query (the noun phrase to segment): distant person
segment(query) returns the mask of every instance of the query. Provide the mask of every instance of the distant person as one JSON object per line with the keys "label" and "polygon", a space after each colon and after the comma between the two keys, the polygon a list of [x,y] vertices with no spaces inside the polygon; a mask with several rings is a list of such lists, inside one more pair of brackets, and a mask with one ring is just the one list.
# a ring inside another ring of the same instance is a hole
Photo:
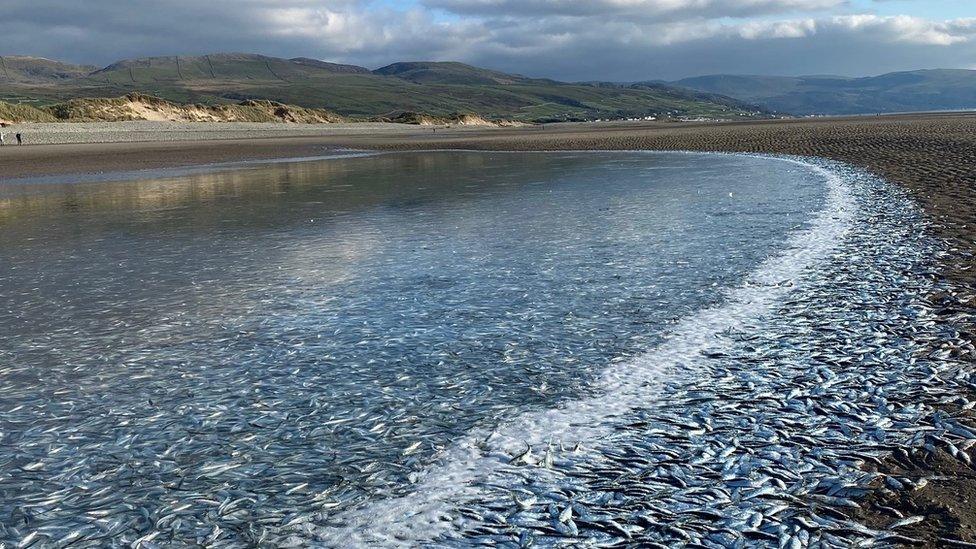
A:
{"label": "distant person", "polygon": [[5,136],[4,132],[0,131],[0,146],[6,145],[5,144],[4,139],[5,141]]}
{"label": "distant person", "polygon": [[22,134],[20,133],[16,133],[16,140],[18,145],[22,145],[23,143],[22,138]]}

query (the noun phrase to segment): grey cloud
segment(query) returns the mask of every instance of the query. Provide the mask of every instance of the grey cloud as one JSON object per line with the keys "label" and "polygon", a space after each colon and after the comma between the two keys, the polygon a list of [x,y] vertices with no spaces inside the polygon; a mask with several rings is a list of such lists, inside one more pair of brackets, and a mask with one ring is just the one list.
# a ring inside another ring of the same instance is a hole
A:
{"label": "grey cloud", "polygon": [[675,79],[688,76],[717,73],[802,75],[811,74],[863,75],[921,68],[948,67],[976,67],[976,44],[969,42],[950,47],[901,41],[890,35],[878,32],[855,32],[841,26],[826,26],[801,38],[766,36],[743,38],[738,30],[729,30],[698,39],[651,46],[637,46],[626,40],[607,40],[595,34],[580,37],[557,48],[535,49],[531,59],[499,49],[486,52],[471,61],[531,73],[533,67],[546,66],[550,76],[566,79],[590,79],[598,72],[603,79],[622,81],[649,79]]}
{"label": "grey cloud", "polygon": [[541,74],[563,79],[580,80],[596,78],[627,81],[658,78],[669,79],[708,73],[827,74],[860,75],[928,67],[971,67],[976,65],[976,25],[966,21],[934,22],[916,18],[859,15],[787,20],[761,20],[730,24],[713,21],[688,21],[658,24],[645,24],[616,20],[595,20],[560,17],[546,18],[527,18],[516,24],[490,26],[490,35],[468,59],[473,62],[529,74]]}
{"label": "grey cloud", "polygon": [[[584,2],[538,0],[427,0],[428,4],[406,10],[380,6],[367,0],[88,0],[3,0],[0,6],[0,53],[27,53],[78,62],[105,64],[124,57],[242,51],[290,57],[307,56],[374,67],[401,60],[457,60],[524,74],[572,80],[616,80],[669,79],[714,72],[786,74],[830,73],[855,75],[925,67],[976,67],[976,20],[932,21],[916,18],[867,15],[832,15],[850,10],[819,11],[826,6],[842,4],[833,0],[599,0]],[[628,16],[634,9],[646,14],[649,9],[663,10],[671,15],[647,18]],[[764,17],[728,19],[737,8]],[[447,19],[429,8],[435,4],[456,13]],[[533,16],[515,14],[516,9],[537,10]]]}
{"label": "grey cloud", "polygon": [[0,5],[0,48],[9,53],[36,54],[79,62],[107,63],[122,57],[231,50],[262,51],[271,54],[282,54],[301,49],[308,38],[293,40],[278,35],[265,21],[267,10],[303,9],[312,6],[322,9],[357,11],[363,3],[358,1],[258,0],[84,0],[4,0]]}

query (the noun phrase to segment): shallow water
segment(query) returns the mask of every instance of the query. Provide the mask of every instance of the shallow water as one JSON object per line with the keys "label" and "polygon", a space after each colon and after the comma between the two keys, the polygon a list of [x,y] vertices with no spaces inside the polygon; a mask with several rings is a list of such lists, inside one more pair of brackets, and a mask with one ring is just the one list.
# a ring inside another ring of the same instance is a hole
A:
{"label": "shallow water", "polygon": [[36,530],[53,541],[81,530],[77,538],[94,540],[253,543],[263,528],[288,529],[411,490],[417,474],[467,432],[585,396],[606,367],[653,348],[679,320],[718,303],[754,269],[784,246],[791,232],[805,228],[825,203],[824,175],[809,167],[765,158],[667,153],[534,154],[424,153],[272,165],[147,181],[0,185],[0,507],[1,539],[18,540]]}

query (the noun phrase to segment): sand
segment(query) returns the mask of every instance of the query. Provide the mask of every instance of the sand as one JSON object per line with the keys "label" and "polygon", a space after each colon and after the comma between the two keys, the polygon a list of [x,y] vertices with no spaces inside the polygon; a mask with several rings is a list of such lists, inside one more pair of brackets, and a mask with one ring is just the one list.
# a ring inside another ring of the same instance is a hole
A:
{"label": "sand", "polygon": [[[259,159],[317,156],[342,148],[397,150],[434,149],[525,150],[683,150],[778,153],[823,157],[843,161],[869,170],[909,190],[933,222],[933,231],[950,243],[952,251],[944,262],[942,275],[953,283],[955,291],[930,298],[946,318],[955,322],[976,310],[976,115],[955,113],[774,121],[715,123],[662,123],[559,124],[518,128],[436,128],[385,124],[334,124],[314,126],[271,124],[172,124],[156,122],[113,124],[46,124],[22,128],[30,143],[60,143],[64,144],[0,148],[0,182],[6,178],[160,168]],[[933,480],[924,489],[894,497],[874,497],[865,508],[862,519],[881,526],[898,519],[888,508],[931,517],[921,526],[901,531],[935,546],[941,537],[976,542],[976,470],[960,466],[956,459],[926,459],[919,455],[905,455],[890,459],[881,469],[913,477],[945,475],[952,480]],[[976,339],[976,328],[966,324],[963,335],[971,341]]]}
{"label": "sand", "polygon": [[423,128],[409,125],[384,123],[344,123],[322,124],[227,122],[172,122],[164,120],[151,121],[99,122],[81,123],[73,122],[9,124],[5,131],[9,134],[21,132],[30,145],[108,143],[181,142],[264,138],[273,139],[284,137],[308,137],[346,135],[379,134],[395,136],[432,132],[430,127]]}

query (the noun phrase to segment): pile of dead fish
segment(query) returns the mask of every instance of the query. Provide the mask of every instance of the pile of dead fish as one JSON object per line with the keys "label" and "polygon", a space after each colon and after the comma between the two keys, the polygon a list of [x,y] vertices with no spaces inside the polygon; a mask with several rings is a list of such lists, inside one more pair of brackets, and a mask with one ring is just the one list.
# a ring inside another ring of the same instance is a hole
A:
{"label": "pile of dead fish", "polygon": [[439,540],[448,545],[473,542],[491,546],[585,546],[812,547],[892,546],[914,541],[898,531],[926,518],[908,515],[882,529],[871,529],[848,518],[871,487],[880,484],[891,490],[913,490],[924,486],[929,479],[885,477],[867,470],[898,448],[942,449],[969,465],[967,450],[976,444],[976,426],[945,412],[947,403],[964,410],[974,407],[973,349],[930,304],[929,295],[942,288],[935,270],[939,246],[923,234],[920,214],[900,192],[864,174],[848,171],[862,213],[848,239],[822,269],[808,273],[778,311],[755,325],[736,327],[729,333],[735,344],[706,352],[704,369],[669,383],[662,401],[622,419],[615,433],[592,448],[539,447],[514,456],[505,476],[481,487],[486,495],[461,509],[455,521],[460,534]]}
{"label": "pile of dead fish", "polygon": [[[673,322],[722,299],[722,289],[737,283],[822,205],[823,178],[801,166],[764,175],[769,160],[699,159],[625,153],[591,160],[555,155],[533,171],[502,164],[468,182],[476,189],[484,177],[500,178],[503,187],[533,181],[527,194],[505,192],[491,200],[433,201],[396,198],[395,207],[331,218],[338,223],[298,223],[209,233],[193,229],[160,233],[159,246],[132,248],[100,234],[71,236],[65,245],[72,253],[49,253],[42,237],[36,246],[4,245],[0,280],[0,360],[0,543],[57,546],[306,544],[344,510],[414,492],[414,482],[437,454],[477,428],[595,393],[590,383],[611,360],[653,349]],[[736,168],[757,176],[760,193],[745,183],[733,198],[724,190]],[[539,203],[535,216],[518,205],[526,195]],[[281,252],[267,261],[260,256],[271,246]],[[189,218],[175,212],[167,227]],[[35,265],[27,255],[53,256]],[[793,176],[794,187],[774,184]],[[74,219],[64,229],[74,234]]]}
{"label": "pile of dead fish", "polygon": [[[897,448],[942,449],[964,461],[976,438],[976,428],[941,408],[950,402],[971,409],[967,396],[976,386],[972,350],[962,345],[957,329],[934,309],[928,296],[942,290],[937,271],[939,245],[924,234],[922,217],[907,198],[885,183],[832,164],[849,182],[861,213],[848,237],[817,270],[805,273],[774,313],[729,330],[718,345],[699,356],[694,370],[668,380],[655,401],[614,420],[610,434],[579,445],[542,444],[505,458],[509,463],[487,478],[478,477],[447,515],[451,532],[413,543],[425,546],[590,546],[819,547],[902,544],[901,528],[925,519],[908,515],[883,529],[871,529],[847,518],[872,486],[916,490],[926,479],[880,478],[869,467]],[[430,441],[460,436],[456,410],[447,398],[412,403],[418,412],[404,413],[401,398],[421,399],[414,388],[436,383],[442,391],[496,401],[478,418],[491,425],[515,407],[490,393],[490,373],[460,373],[446,365],[434,379],[401,374],[355,391],[306,366],[316,360],[302,345],[308,335],[298,328],[269,342],[255,342],[255,334],[230,334],[218,343],[235,349],[230,363],[253,368],[192,365],[201,348],[162,341],[170,362],[139,371],[157,349],[128,359],[126,375],[133,385],[116,394],[88,391],[84,399],[67,390],[14,395],[24,403],[5,409],[0,443],[18,451],[0,453],[0,524],[0,546],[228,546],[337,545],[327,532],[348,509],[391,497],[418,480],[428,457],[443,449]],[[557,386],[538,390],[574,393],[581,376],[566,366]],[[383,458],[341,450],[371,448],[382,443],[393,449]],[[0,391],[17,388],[17,376],[40,375],[25,368],[0,381]],[[498,349],[499,361],[516,361],[518,349]],[[108,387],[109,369],[85,382]],[[448,364],[452,358],[433,348],[427,356]],[[80,369],[63,376],[92,376]]]}

